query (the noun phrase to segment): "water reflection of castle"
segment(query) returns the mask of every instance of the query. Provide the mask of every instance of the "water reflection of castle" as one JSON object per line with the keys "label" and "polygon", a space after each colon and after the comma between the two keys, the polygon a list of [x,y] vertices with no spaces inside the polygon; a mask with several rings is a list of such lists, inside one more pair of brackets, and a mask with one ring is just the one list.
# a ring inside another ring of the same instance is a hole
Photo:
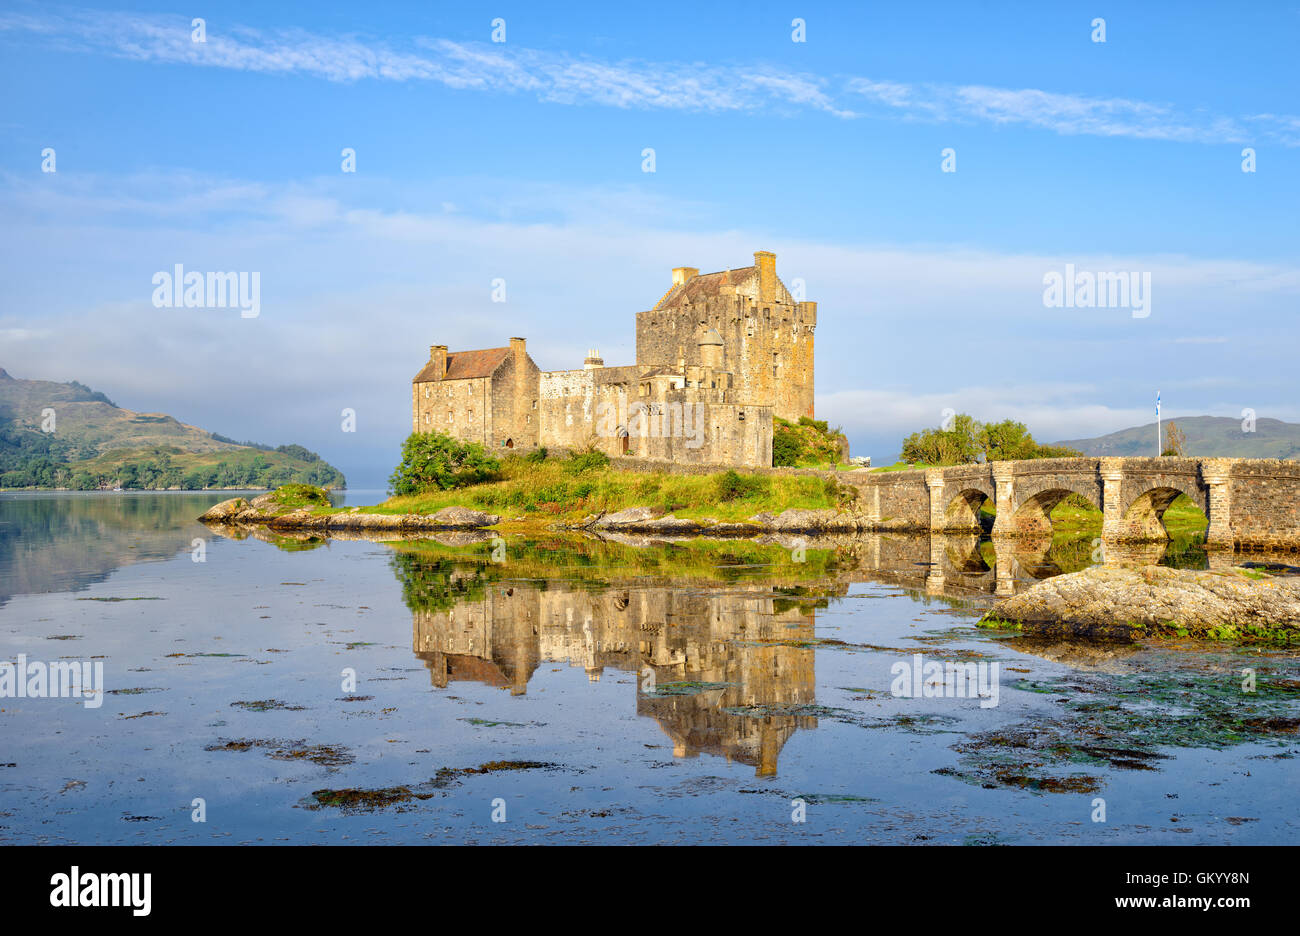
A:
{"label": "water reflection of castle", "polygon": [[[593,681],[608,667],[638,675],[637,713],[656,720],[672,740],[675,757],[690,757],[705,752],[755,766],[759,776],[774,775],[780,750],[796,730],[816,727],[816,718],[798,712],[814,702],[814,608],[773,596],[771,586],[732,586],[725,590],[688,592],[661,586],[617,587],[600,593],[551,585],[545,590],[526,585],[489,584],[482,594],[446,609],[414,611],[414,651],[430,670],[433,685],[445,688],[451,681],[470,680],[524,694],[529,680],[541,663],[564,663],[582,667]],[[654,692],[645,692],[647,666],[653,674]]]}
{"label": "water reflection of castle", "polygon": [[[698,567],[691,571],[692,551],[660,542],[638,545],[578,540],[536,551],[522,543],[504,566],[486,561],[486,553],[451,554],[400,549],[392,557],[406,604],[413,610],[414,652],[428,666],[435,687],[468,680],[524,694],[536,669],[545,662],[581,666],[593,681],[609,667],[637,676],[637,713],[655,719],[672,740],[678,758],[707,752],[755,766],[759,775],[774,775],[780,750],[798,728],[813,728],[815,610],[826,598],[782,598],[781,591],[828,596],[845,594],[851,583],[869,581],[894,585],[922,598],[966,606],[974,597],[1012,594],[1040,579],[1101,561],[1140,564],[1160,561],[1166,546],[1153,543],[1149,555],[1132,555],[1111,549],[1100,558],[1089,539],[1027,538],[995,549],[991,541],[975,535],[927,537],[888,535],[824,538],[808,548],[834,558],[821,566],[787,564],[779,574],[758,563],[749,577],[700,577]],[[763,548],[783,555],[802,539],[775,537]],[[477,541],[458,534],[442,546],[461,548]],[[1206,562],[1204,553],[1193,549],[1183,561]],[[647,692],[647,672],[657,688]]]}

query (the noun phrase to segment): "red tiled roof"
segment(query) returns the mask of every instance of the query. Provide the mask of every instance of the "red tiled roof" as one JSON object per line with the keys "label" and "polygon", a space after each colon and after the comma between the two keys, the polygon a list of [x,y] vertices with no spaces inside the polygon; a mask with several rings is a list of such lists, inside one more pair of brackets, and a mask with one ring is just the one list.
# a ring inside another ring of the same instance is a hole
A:
{"label": "red tiled roof", "polygon": [[[487,377],[494,373],[510,353],[509,347],[447,353],[447,373],[444,379],[452,380]],[[437,380],[433,370],[433,365],[431,361],[412,379],[415,383]]]}

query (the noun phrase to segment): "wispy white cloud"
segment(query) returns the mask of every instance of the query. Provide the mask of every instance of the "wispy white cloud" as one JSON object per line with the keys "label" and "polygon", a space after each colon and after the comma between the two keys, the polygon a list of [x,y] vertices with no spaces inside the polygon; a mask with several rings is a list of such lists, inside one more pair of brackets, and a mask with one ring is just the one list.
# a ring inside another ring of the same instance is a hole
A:
{"label": "wispy white cloud", "polygon": [[1300,118],[1283,115],[1259,114],[1238,118],[1182,111],[1174,106],[1131,99],[1050,92],[1037,89],[1008,89],[982,85],[912,84],[855,78],[848,80],[846,90],[877,106],[877,110],[904,119],[938,122],[959,122],[1033,126],[1063,135],[1081,135],[1205,143],[1242,143],[1265,137],[1290,146],[1300,145]]}
{"label": "wispy white cloud", "polygon": [[456,90],[530,94],[544,102],[625,108],[713,112],[775,110],[811,110],[847,119],[867,114],[909,120],[1031,126],[1060,134],[1203,143],[1243,143],[1264,140],[1300,147],[1300,116],[1259,112],[1236,117],[1134,99],[975,84],[909,83],[858,76],[822,76],[765,65],[631,60],[611,61],[519,46],[418,37],[400,43],[367,37],[322,35],[299,29],[269,31],[240,26],[209,29],[205,42],[193,42],[189,18],[85,10],[72,13],[0,14],[0,37],[42,42],[59,50],[100,54],[142,62],[314,77],[333,82],[379,81],[436,83]]}
{"label": "wispy white cloud", "polygon": [[0,33],[39,39],[62,49],[103,54],[142,62],[191,65],[273,74],[310,76],[340,83],[364,80],[435,82],[454,89],[530,93],[547,102],[649,109],[705,111],[742,111],[782,105],[823,111],[843,117],[852,115],[833,103],[819,77],[757,66],[727,66],[628,60],[612,62],[521,47],[423,37],[412,40],[410,48],[402,49],[380,40],[324,36],[301,30],[266,31],[243,27],[207,31],[205,42],[193,42],[189,18],[83,11],[74,16],[9,14],[0,17]]}

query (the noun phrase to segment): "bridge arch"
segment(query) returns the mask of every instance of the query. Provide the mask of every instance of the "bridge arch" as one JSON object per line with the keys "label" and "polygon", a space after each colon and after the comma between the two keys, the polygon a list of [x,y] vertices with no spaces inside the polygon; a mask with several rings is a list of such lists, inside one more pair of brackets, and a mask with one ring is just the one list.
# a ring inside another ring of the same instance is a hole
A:
{"label": "bridge arch", "polygon": [[1168,540],[1169,535],[1164,523],[1164,513],[1180,495],[1186,495],[1208,519],[1210,510],[1208,487],[1191,478],[1167,476],[1153,483],[1141,485],[1128,485],[1121,496],[1119,508],[1116,513],[1120,519],[1112,532],[1112,538],[1135,542]]}
{"label": "bridge arch", "polygon": [[994,491],[991,483],[976,481],[962,481],[951,485],[943,504],[944,524],[943,529],[949,531],[981,531],[980,510],[986,501],[994,502]]}
{"label": "bridge arch", "polygon": [[1039,478],[1016,479],[1012,499],[1012,528],[1017,534],[1050,535],[1052,529],[1050,516],[1053,509],[1070,495],[1077,494],[1101,511],[1103,505],[1102,486],[1099,479],[1093,479],[1082,473],[1075,479],[1066,474],[1056,474]]}

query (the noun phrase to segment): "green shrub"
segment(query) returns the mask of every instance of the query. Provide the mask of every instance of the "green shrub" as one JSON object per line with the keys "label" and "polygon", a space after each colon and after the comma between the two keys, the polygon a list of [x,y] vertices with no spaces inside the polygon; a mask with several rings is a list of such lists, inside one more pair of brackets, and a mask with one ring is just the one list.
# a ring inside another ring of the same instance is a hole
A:
{"label": "green shrub", "polygon": [[783,426],[782,422],[774,422],[773,445],[773,467],[794,467],[804,458],[807,452],[803,437],[786,422]]}
{"label": "green shrub", "polygon": [[767,478],[755,475],[741,475],[733,470],[729,470],[717,477],[717,496],[720,502],[729,502],[753,496],[760,496],[770,490],[770,483]]}
{"label": "green shrub", "polygon": [[580,452],[572,452],[566,465],[566,469],[572,473],[577,474],[590,470],[608,467],[610,463],[608,455],[597,449],[588,449]]}
{"label": "green shrub", "polygon": [[479,443],[465,443],[440,432],[411,434],[403,444],[402,459],[389,480],[390,493],[394,495],[413,495],[436,489],[447,490],[496,479],[500,470],[500,462]]}

